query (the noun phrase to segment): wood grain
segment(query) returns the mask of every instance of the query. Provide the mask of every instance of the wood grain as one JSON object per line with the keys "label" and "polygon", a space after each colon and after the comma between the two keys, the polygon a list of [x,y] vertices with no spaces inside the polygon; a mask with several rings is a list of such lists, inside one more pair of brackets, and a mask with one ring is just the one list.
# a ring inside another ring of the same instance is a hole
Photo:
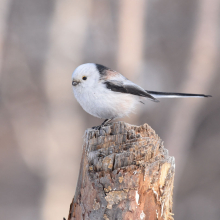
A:
{"label": "wood grain", "polygon": [[89,129],[85,132],[82,158],[80,171],[75,195],[70,208],[68,220],[95,220],[99,219],[112,220],[118,219],[129,220],[163,220],[161,219],[169,220],[173,219],[172,208],[172,202],[173,186],[175,167],[174,158],[169,156],[167,151],[164,147],[162,141],[155,132],[149,125],[135,126],[127,124],[123,122],[115,122],[113,125],[102,128],[100,131]]}

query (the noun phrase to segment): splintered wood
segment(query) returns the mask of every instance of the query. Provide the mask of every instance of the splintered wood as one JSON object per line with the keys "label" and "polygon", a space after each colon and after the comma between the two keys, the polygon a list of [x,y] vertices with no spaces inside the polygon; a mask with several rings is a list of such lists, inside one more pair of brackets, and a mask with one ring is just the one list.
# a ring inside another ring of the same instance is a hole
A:
{"label": "splintered wood", "polygon": [[86,131],[80,170],[77,187],[73,201],[70,207],[68,220],[113,220],[117,219],[126,220],[173,220],[172,207],[172,201],[174,174],[175,168],[174,158],[169,156],[167,151],[164,147],[162,141],[151,127],[146,124],[138,127],[121,122],[117,122],[112,125],[103,128],[99,131],[89,129]]}

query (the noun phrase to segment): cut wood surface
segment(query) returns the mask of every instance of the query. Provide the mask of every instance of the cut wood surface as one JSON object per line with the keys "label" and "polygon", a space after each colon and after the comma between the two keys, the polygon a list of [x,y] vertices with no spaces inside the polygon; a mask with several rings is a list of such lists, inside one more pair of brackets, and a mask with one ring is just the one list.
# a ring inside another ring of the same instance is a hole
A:
{"label": "cut wood surface", "polygon": [[172,200],[174,176],[175,167],[174,158],[169,156],[167,151],[164,147],[162,141],[155,132],[149,125],[135,126],[122,122],[114,122],[111,126],[107,126],[98,131],[91,129],[87,129],[85,133],[81,166],[76,191],[70,208],[68,220],[136,220],[163,220],[161,219],[169,220],[173,219],[172,208]]}

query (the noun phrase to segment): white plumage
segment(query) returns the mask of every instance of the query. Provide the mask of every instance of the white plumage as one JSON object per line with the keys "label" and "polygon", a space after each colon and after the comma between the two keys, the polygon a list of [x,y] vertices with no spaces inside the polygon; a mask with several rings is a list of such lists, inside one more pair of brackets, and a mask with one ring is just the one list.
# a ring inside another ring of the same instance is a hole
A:
{"label": "white plumage", "polygon": [[[134,109],[140,98],[130,94],[116,92],[112,92],[112,90],[106,88],[106,86],[100,78],[100,75],[94,63],[90,63],[88,64],[84,64],[78,67],[74,72],[72,76],[72,80],[80,82],[77,86],[73,86],[73,91],[75,96],[77,100],[85,111],[94,116],[99,118],[106,119],[113,119],[122,117],[131,113]],[[112,77],[113,80],[130,81],[121,75],[117,75]],[[85,76],[87,79],[85,80],[81,79]]]}
{"label": "white plumage", "polygon": [[90,63],[80,65],[76,68],[72,75],[72,79],[73,91],[75,96],[77,100],[85,111],[94,116],[99,118],[108,119],[101,125],[105,126],[105,122],[116,118],[120,118],[128,115],[135,110],[136,105],[145,100],[146,98],[156,102],[158,101],[156,97],[160,98],[193,97],[208,97],[210,96],[199,94],[169,93],[149,91],[145,90],[139,86],[129,80],[119,73],[104,66],[98,64]]}

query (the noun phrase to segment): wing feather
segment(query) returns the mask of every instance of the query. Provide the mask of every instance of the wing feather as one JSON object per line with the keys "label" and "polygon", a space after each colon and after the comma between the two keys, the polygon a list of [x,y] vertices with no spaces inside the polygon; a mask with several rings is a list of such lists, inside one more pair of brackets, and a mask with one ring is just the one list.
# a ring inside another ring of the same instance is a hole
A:
{"label": "wing feather", "polygon": [[160,102],[156,99],[146,91],[144,90],[140,87],[133,83],[128,80],[126,80],[130,82],[124,83],[120,81],[114,80],[110,80],[108,81],[104,81],[105,86],[106,84],[107,89],[109,89],[115,92],[126,93],[138,96],[145,97],[153,101],[158,102]]}

